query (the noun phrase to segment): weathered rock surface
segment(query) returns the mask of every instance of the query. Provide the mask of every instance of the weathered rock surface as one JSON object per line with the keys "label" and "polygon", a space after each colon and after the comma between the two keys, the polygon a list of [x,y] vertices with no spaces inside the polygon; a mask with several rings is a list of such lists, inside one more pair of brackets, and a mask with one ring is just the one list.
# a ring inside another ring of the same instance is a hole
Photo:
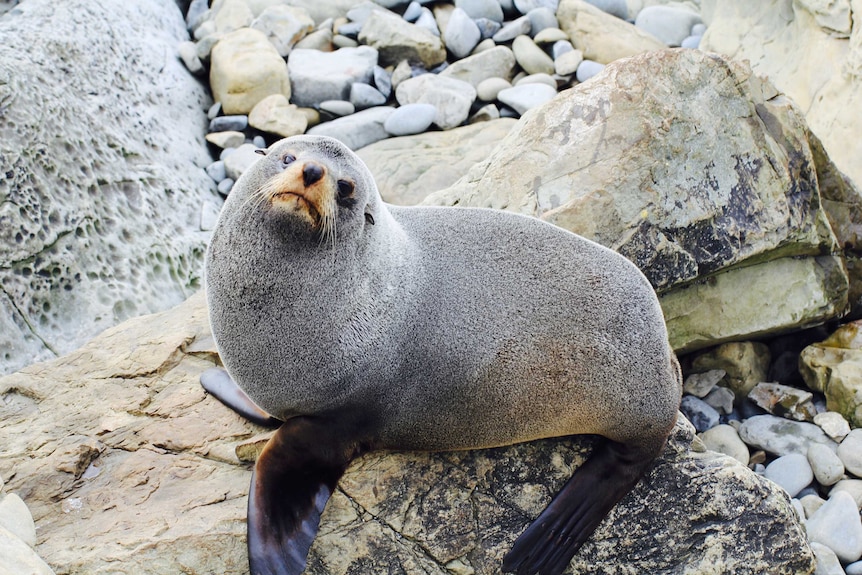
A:
{"label": "weathered rock surface", "polygon": [[427,195],[451,185],[474,164],[485,159],[502,138],[512,129],[517,120],[504,118],[457,128],[443,132],[432,132],[383,140],[357,150],[358,154],[374,175],[381,195],[386,202],[402,205],[412,205],[420,203]]}
{"label": "weathered rock surface", "polygon": [[0,18],[0,185],[0,372],[4,373],[40,359],[66,353],[109,326],[130,317],[176,305],[197,290],[207,234],[201,231],[202,204],[220,204],[212,182],[201,168],[211,162],[204,140],[208,95],[175,55],[179,43],[188,39],[184,21],[175,1],[155,0],[107,5],[79,0],[57,3],[46,0],[30,0]]}
{"label": "weathered rock surface", "polygon": [[799,360],[800,371],[806,384],[810,389],[823,393],[827,402],[827,409],[840,414],[855,427],[862,427],[862,334],[860,330],[862,322],[857,320],[842,326],[827,339],[809,346],[802,351]]}
{"label": "weathered rock surface", "polygon": [[[601,75],[562,94],[544,106],[530,111],[492,154],[451,187],[429,197],[427,203],[501,208],[537,216],[617,250],[638,264],[660,293],[674,347],[683,350],[819,322],[842,313],[847,305],[848,280],[837,250],[836,241],[820,203],[816,164],[804,122],[794,105],[740,63],[691,49],[647,53],[609,65]],[[771,302],[770,314],[760,313],[765,300]]]}
{"label": "weathered rock surface", "polygon": [[[202,293],[172,311],[131,320],[110,330],[71,354],[0,379],[0,472],[29,505],[38,526],[38,553],[61,574],[126,572],[144,574],[190,572],[247,573],[245,542],[245,498],[250,477],[249,466],[238,461],[234,451],[261,431],[206,395],[198,384],[198,375],[216,361]],[[375,453],[359,459],[349,469],[323,515],[320,533],[312,548],[307,573],[314,575],[393,572],[440,574],[455,572],[498,573],[501,559],[519,533],[548,502],[588,451],[588,440],[559,439],[497,449],[457,453]],[[647,479],[615,509],[575,558],[570,573],[684,573],[805,574],[814,569],[813,558],[785,493],[731,458],[689,450],[693,431],[685,421],[679,423],[669,447]]]}

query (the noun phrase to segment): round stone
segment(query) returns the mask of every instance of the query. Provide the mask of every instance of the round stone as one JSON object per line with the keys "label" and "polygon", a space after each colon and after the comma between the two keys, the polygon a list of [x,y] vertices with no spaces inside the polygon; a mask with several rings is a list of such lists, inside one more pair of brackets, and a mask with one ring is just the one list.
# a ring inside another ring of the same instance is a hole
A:
{"label": "round stone", "polygon": [[512,47],[516,60],[523,70],[529,74],[535,74],[539,73],[554,74],[554,62],[542,49],[537,46],[529,36],[521,35],[514,39]]}
{"label": "round stone", "polygon": [[845,571],[843,570],[839,559],[833,550],[825,545],[815,542],[811,542],[810,547],[816,559],[816,568],[815,575],[846,575]]}
{"label": "round stone", "polygon": [[539,45],[549,44],[553,44],[559,41],[563,41],[568,42],[568,35],[560,29],[556,27],[546,27],[535,34],[533,38],[535,43]]}
{"label": "round stone", "polygon": [[210,121],[208,129],[209,132],[240,131],[244,130],[248,125],[248,115],[226,115],[224,116],[218,116]]}
{"label": "round stone", "polygon": [[830,492],[830,496],[840,491],[845,491],[853,498],[856,504],[857,508],[862,509],[862,480],[856,479],[844,479],[835,484],[835,485]]}
{"label": "round stone", "polygon": [[583,60],[583,53],[579,50],[572,50],[563,53],[559,56],[555,58],[554,62],[555,72],[559,75],[564,76],[568,76],[575,73]]}
{"label": "round stone", "polygon": [[808,449],[807,457],[818,483],[825,486],[830,486],[836,483],[843,477],[844,471],[844,465],[836,453],[824,444],[811,444]]}
{"label": "round stone", "polygon": [[862,477],[862,427],[851,431],[839,445],[837,453],[846,470],[857,477]]}
{"label": "round stone", "polygon": [[205,139],[216,146],[224,149],[237,148],[245,142],[245,136],[242,132],[232,131],[227,131],[223,132],[213,132],[206,134]]}
{"label": "round stone", "polygon": [[604,69],[604,65],[591,60],[583,60],[577,69],[576,76],[578,82],[584,82],[590,79],[599,73]]}
{"label": "round stone", "polygon": [[351,85],[350,96],[350,103],[354,105],[355,110],[361,110],[385,104],[387,99],[379,90],[365,83],[355,83]]}
{"label": "round stone", "polygon": [[558,28],[558,22],[554,11],[546,7],[541,7],[530,11],[527,16],[531,24],[530,36],[535,36],[543,30],[554,28]]}
{"label": "round stone", "polygon": [[219,182],[217,186],[217,191],[223,196],[229,195],[235,181],[231,178],[226,178]]}
{"label": "round stone", "polygon": [[427,130],[433,122],[437,113],[436,107],[430,104],[424,103],[416,103],[412,104],[406,104],[398,108],[388,117],[384,123],[384,128],[386,132],[393,136],[403,136],[421,133]]}
{"label": "round stone", "polygon": [[527,110],[541,105],[551,100],[557,94],[556,89],[542,83],[530,83],[502,90],[498,93],[497,98],[499,101],[512,109],[522,116]]}
{"label": "round stone", "polygon": [[720,415],[715,409],[707,404],[702,400],[693,396],[687,395],[682,398],[680,410],[689,420],[700,433],[705,431],[714,427],[719,423]]}
{"label": "round stone", "polygon": [[705,32],[707,28],[705,24],[701,23],[697,23],[692,26],[690,33],[693,36],[702,36]]}
{"label": "round stone", "polygon": [[356,110],[354,104],[348,101],[340,100],[327,100],[319,103],[319,109],[323,111],[339,117],[353,114]]}
{"label": "round stone", "polygon": [[486,18],[473,19],[480,31],[482,41],[490,39],[502,28],[502,23]]}
{"label": "round stone", "polygon": [[481,81],[477,86],[477,95],[479,99],[486,102],[490,102],[496,99],[499,92],[512,87],[511,83],[503,78],[498,77],[494,77]]}
{"label": "round stone", "polygon": [[851,495],[843,491],[839,491],[832,494],[828,500],[808,520],[806,525],[809,541],[822,544],[830,548],[843,563],[850,563],[858,560],[862,555],[862,523],[859,512]]}
{"label": "round stone", "polygon": [[803,508],[806,518],[811,517],[825,502],[825,500],[815,494],[811,494],[801,497],[799,500]]}
{"label": "round stone", "polygon": [[749,449],[740,438],[736,430],[731,425],[721,424],[707,430],[699,435],[707,449],[730,456],[739,461],[744,465],[748,465],[750,457]]}
{"label": "round stone", "polygon": [[455,0],[455,7],[461,9],[472,19],[486,18],[493,21],[502,22],[504,17],[502,8],[498,0]]}
{"label": "round stone", "polygon": [[657,38],[669,46],[680,46],[683,39],[689,36],[694,25],[702,22],[700,16],[693,11],[683,8],[668,6],[649,6],[639,12],[635,21],[635,26]]}
{"label": "round stone", "polygon": [[219,160],[208,165],[205,170],[212,180],[218,183],[222,181],[227,177],[225,167],[223,161]]}
{"label": "round stone", "polygon": [[795,497],[801,490],[811,483],[814,477],[812,470],[807,458],[800,454],[790,454],[776,459],[765,468],[764,476],[784,488],[791,497]]}
{"label": "round stone", "polygon": [[460,8],[455,8],[451,14],[444,35],[446,47],[449,51],[456,59],[460,59],[470,54],[481,39],[481,33],[477,25],[465,11]]}
{"label": "round stone", "polygon": [[814,443],[834,444],[819,427],[813,424],[802,422],[798,422],[772,415],[758,415],[746,419],[739,428],[740,436],[746,444],[779,456],[791,453],[807,454],[810,445]]}
{"label": "round stone", "polygon": [[537,74],[533,74],[520,78],[515,85],[518,86],[529,84],[539,83],[547,85],[556,90],[557,86],[556,80],[551,75],[541,73]]}
{"label": "round stone", "polygon": [[687,48],[694,49],[698,48],[701,40],[701,36],[687,36],[681,43],[681,48]]}
{"label": "round stone", "polygon": [[422,11],[422,7],[420,3],[414,0],[407,7],[402,15],[405,20],[412,23],[416,21],[420,16]]}

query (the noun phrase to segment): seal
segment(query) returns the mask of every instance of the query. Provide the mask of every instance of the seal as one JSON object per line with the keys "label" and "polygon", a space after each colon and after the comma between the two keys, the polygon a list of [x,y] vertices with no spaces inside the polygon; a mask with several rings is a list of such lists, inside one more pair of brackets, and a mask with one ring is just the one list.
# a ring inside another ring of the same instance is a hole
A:
{"label": "seal", "polygon": [[634,487],[663,449],[676,417],[681,395],[681,377],[654,290],[635,265],[613,251],[538,219],[489,209],[388,206],[382,202],[371,174],[358,157],[335,139],[303,136],[278,141],[237,181],[220,214],[206,257],[205,284],[213,335],[227,372],[207,372],[202,384],[231,407],[262,424],[281,424],[254,465],[248,503],[248,548],[252,574],[301,574],[325,504],[350,461],[370,449],[457,450],[494,447],[544,438],[583,434],[602,436],[601,443],[504,558],[503,570],[523,574],[559,575],[611,508]]}

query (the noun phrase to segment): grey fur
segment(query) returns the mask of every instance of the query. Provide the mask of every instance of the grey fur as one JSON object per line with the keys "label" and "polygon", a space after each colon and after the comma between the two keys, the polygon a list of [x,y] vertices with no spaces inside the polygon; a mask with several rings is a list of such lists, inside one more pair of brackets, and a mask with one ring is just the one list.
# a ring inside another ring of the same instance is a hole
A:
{"label": "grey fur", "polygon": [[[258,405],[276,417],[364,412],[374,421],[376,448],[448,450],[496,446],[548,437],[588,433],[635,445],[662,444],[675,419],[681,391],[679,368],[668,342],[662,313],[652,287],[632,263],[609,249],[537,219],[489,209],[400,207],[383,204],[368,169],[351,151],[333,139],[299,136],[278,142],[238,180],[224,206],[207,255],[206,286],[213,332],[222,358],[230,374]],[[356,205],[338,209],[335,242],[321,242],[300,219],[276,213],[250,197],[280,170],[279,157],[291,149],[300,161],[314,157],[337,176],[356,181]]]}

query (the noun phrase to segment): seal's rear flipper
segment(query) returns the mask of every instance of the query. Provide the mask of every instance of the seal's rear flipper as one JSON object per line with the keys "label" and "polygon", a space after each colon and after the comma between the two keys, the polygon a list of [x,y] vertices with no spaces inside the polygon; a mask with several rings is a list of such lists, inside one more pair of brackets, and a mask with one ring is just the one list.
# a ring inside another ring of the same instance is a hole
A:
{"label": "seal's rear flipper", "polygon": [[503,561],[503,571],[526,575],[558,575],[564,571],[575,554],[615,504],[625,496],[645,473],[663,447],[664,442],[657,448],[640,448],[608,440],[597,446],[592,456],[574,474],[550,504],[516,541]]}
{"label": "seal's rear flipper", "polygon": [[239,414],[253,423],[266,427],[275,428],[281,425],[282,421],[271,416],[256,405],[252,401],[223,368],[212,368],[203,372],[200,377],[200,382],[206,391]]}
{"label": "seal's rear flipper", "polygon": [[248,501],[248,552],[251,575],[299,575],[305,568],[307,554],[317,532],[320,518],[326,503],[352,458],[359,454],[359,446],[344,444],[343,434],[332,423],[304,417],[287,420],[266,444],[256,463],[251,483]]}

